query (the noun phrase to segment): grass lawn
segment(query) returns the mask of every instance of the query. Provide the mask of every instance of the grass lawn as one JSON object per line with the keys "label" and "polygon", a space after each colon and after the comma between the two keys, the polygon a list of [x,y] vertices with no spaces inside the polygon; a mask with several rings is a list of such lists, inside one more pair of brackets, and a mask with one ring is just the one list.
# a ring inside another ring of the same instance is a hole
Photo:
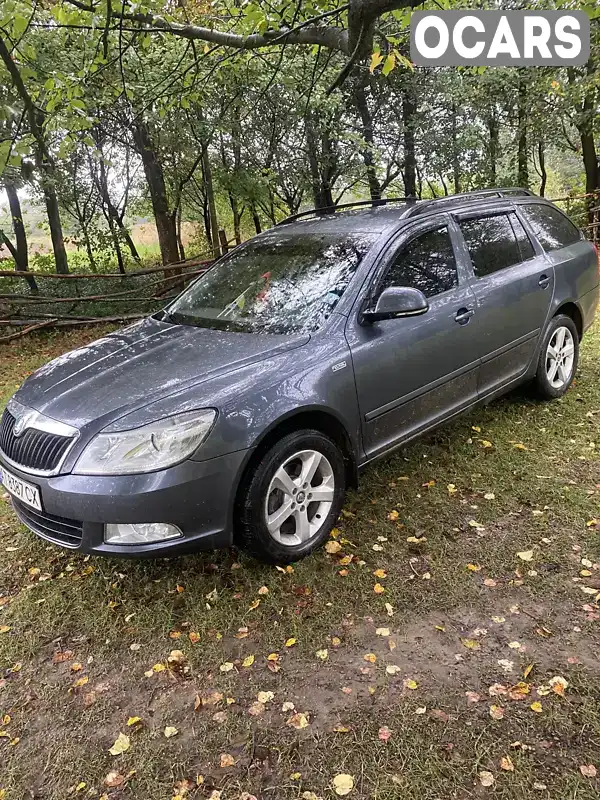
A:
{"label": "grass lawn", "polygon": [[[6,496],[0,501],[0,798],[220,799],[311,800],[341,796],[382,800],[462,798],[593,800],[600,789],[600,605],[600,324],[584,340],[577,383],[562,400],[543,405],[521,392],[472,413],[368,471],[359,491],[350,495],[328,548],[286,570],[260,565],[235,550],[153,562],[116,561],[80,557],[40,541],[17,522]],[[100,335],[95,331],[29,337],[0,349],[0,401],[5,402],[27,374],[50,358]],[[123,745],[121,755],[108,752],[118,739]]]}

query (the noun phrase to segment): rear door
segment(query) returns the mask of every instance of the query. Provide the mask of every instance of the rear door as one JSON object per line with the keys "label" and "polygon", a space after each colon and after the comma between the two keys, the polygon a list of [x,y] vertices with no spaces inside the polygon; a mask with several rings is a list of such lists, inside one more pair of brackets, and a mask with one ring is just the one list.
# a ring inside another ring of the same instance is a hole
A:
{"label": "rear door", "polygon": [[529,236],[513,208],[509,206],[486,213],[463,213],[456,216],[466,254],[472,269],[471,285],[477,300],[477,314],[480,319],[481,335],[478,352],[482,362],[479,374],[479,395],[483,396],[511,382],[526,371],[536,350],[536,346],[548,316],[554,289],[554,269],[537,243]]}
{"label": "rear door", "polygon": [[[374,457],[456,411],[474,402],[477,397],[478,342],[481,334],[478,318],[474,315],[475,301],[464,266],[457,263],[454,245],[455,233],[450,231],[449,218],[444,216],[433,221],[413,226],[409,232],[403,232],[384,254],[373,282],[368,288],[370,306],[382,290],[390,286],[411,286],[424,292],[429,302],[429,309],[424,315],[395,319],[362,326],[356,306],[348,321],[346,334],[351,351],[362,423],[364,447],[368,457]],[[366,287],[359,304],[366,302]]]}

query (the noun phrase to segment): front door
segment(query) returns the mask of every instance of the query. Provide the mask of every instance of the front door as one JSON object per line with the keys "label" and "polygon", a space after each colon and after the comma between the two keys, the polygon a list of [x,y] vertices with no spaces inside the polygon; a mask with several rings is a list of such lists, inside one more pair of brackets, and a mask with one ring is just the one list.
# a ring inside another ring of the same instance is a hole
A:
{"label": "front door", "polygon": [[536,250],[514,210],[507,209],[499,213],[462,215],[457,219],[472,265],[472,287],[477,299],[477,314],[481,321],[480,356],[482,360],[479,383],[479,393],[483,396],[507,385],[525,372],[530,364],[548,315],[554,288],[554,268],[540,249]]}
{"label": "front door", "polygon": [[402,236],[386,254],[375,286],[369,287],[370,305],[384,288],[391,286],[410,286],[422,290],[430,303],[426,314],[361,325],[360,315],[355,313],[349,318],[346,333],[352,356],[366,453],[370,459],[477,400],[477,389],[479,321],[475,313],[475,299],[468,282],[468,275],[459,269],[447,218],[443,217]]}

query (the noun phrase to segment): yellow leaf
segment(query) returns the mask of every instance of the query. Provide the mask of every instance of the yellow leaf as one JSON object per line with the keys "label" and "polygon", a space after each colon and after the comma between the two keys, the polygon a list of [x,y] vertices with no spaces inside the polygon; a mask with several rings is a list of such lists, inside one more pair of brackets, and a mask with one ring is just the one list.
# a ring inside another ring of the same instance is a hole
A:
{"label": "yellow leaf", "polygon": [[297,640],[293,637],[290,638],[285,641],[285,646],[289,648],[295,645]]}
{"label": "yellow leaf", "polygon": [[385,588],[379,583],[375,583],[373,591],[377,594],[381,594],[385,592]]}
{"label": "yellow leaf", "polygon": [[529,676],[534,667],[533,663],[527,666],[524,670],[523,675],[524,679],[527,679]]}
{"label": "yellow leaf", "polygon": [[243,660],[242,665],[242,666],[247,668],[252,666],[253,665],[255,660],[255,656],[253,655],[249,655]]}
{"label": "yellow leaf", "polygon": [[11,629],[11,626],[9,625],[3,625],[1,626],[0,627],[0,634],[8,633]]}
{"label": "yellow leaf", "polygon": [[354,777],[348,774],[341,773],[334,776],[332,783],[335,793],[339,796],[344,796],[349,794],[352,790],[354,786]]}
{"label": "yellow leaf", "polygon": [[502,770],[512,772],[514,771],[514,765],[510,757],[511,756],[506,755],[501,758],[500,762],[500,766]]}
{"label": "yellow leaf", "polygon": [[200,634],[196,632],[190,632],[188,635],[189,639],[192,644],[197,644],[200,640]]}
{"label": "yellow leaf", "polygon": [[382,69],[382,75],[385,76],[389,75],[392,72],[396,65],[396,57],[394,52],[388,54],[385,60],[384,65]]}
{"label": "yellow leaf", "polygon": [[275,662],[277,661],[279,657],[278,653],[272,653],[267,656],[267,660],[271,662]]}
{"label": "yellow leaf", "polygon": [[128,736],[120,732],[112,747],[108,751],[111,755],[116,756],[120,755],[126,752],[130,749],[130,740]]}
{"label": "yellow leaf", "polygon": [[470,527],[472,527],[478,530],[484,530],[484,526],[480,523],[474,519],[470,519],[468,523]]}
{"label": "yellow leaf", "polygon": [[388,519],[392,521],[396,521],[399,517],[399,512],[395,509],[388,513]]}
{"label": "yellow leaf", "polygon": [[413,536],[410,536],[406,538],[407,543],[414,544],[424,544],[427,540],[428,539],[424,536],[417,537]]}
{"label": "yellow leaf", "polygon": [[165,664],[161,663],[156,663],[152,668],[153,673],[158,673],[166,670]]}
{"label": "yellow leaf", "polygon": [[326,553],[333,554],[340,552],[343,546],[337,541],[333,540],[327,542],[325,546]]}
{"label": "yellow leaf", "polygon": [[481,440],[481,444],[483,448],[492,448],[493,446],[492,442],[488,440]]}
{"label": "yellow leaf", "polygon": [[466,568],[470,571],[474,572],[478,572],[483,568],[479,565],[473,564],[474,563],[470,563],[466,565]]}
{"label": "yellow leaf", "polygon": [[164,734],[165,738],[171,738],[177,735],[178,733],[178,729],[174,727],[170,726],[166,726],[164,730]]}
{"label": "yellow leaf", "polygon": [[220,767],[225,768],[233,766],[235,763],[235,758],[230,754],[226,753],[222,753],[220,757]]}
{"label": "yellow leaf", "polygon": [[549,684],[552,688],[553,692],[560,696],[564,696],[565,691],[569,684],[564,677],[560,676],[555,676],[550,679]]}
{"label": "yellow leaf", "polygon": [[479,426],[474,426],[476,425],[472,426],[472,430],[478,433],[481,433],[481,427]]}
{"label": "yellow leaf", "polygon": [[76,787],[75,791],[78,792],[83,791],[86,787],[87,786],[86,782],[81,781]]}
{"label": "yellow leaf", "polygon": [[297,729],[303,729],[307,727],[309,723],[307,716],[303,713],[296,713],[288,719],[286,724]]}
{"label": "yellow leaf", "polygon": [[134,726],[142,722],[142,719],[138,716],[133,716],[128,718],[127,725],[130,727]]}
{"label": "yellow leaf", "polygon": [[375,663],[377,659],[376,655],[372,653],[368,653],[363,656],[364,660],[370,663]]}
{"label": "yellow leaf", "polygon": [[372,573],[376,578],[381,579],[387,578],[387,574],[385,570],[381,569],[377,569]]}
{"label": "yellow leaf", "polygon": [[261,602],[260,598],[256,598],[251,604],[250,603],[249,610],[255,610],[259,606]]}
{"label": "yellow leaf", "polygon": [[418,687],[418,682],[413,679],[408,678],[403,681],[404,688],[411,690],[416,690]]}
{"label": "yellow leaf", "polygon": [[533,550],[530,550],[526,551],[522,551],[517,553],[518,558],[522,560],[523,561],[529,562],[533,560],[534,552]]}
{"label": "yellow leaf", "polygon": [[72,685],[73,688],[79,688],[83,686],[89,682],[89,677],[87,676],[83,676],[75,681]]}
{"label": "yellow leaf", "polygon": [[447,485],[447,489],[450,496],[451,495],[456,494],[458,490],[454,484],[451,483]]}
{"label": "yellow leaf", "polygon": [[323,660],[327,660],[328,656],[328,650],[326,649],[321,649],[315,652],[318,659]]}
{"label": "yellow leaf", "polygon": [[225,663],[221,664],[219,668],[221,672],[222,672],[226,673],[234,669],[234,664],[231,662],[223,662]]}
{"label": "yellow leaf", "polygon": [[534,701],[530,706],[531,710],[537,713],[542,713],[543,709],[541,702],[537,701]]}
{"label": "yellow leaf", "polygon": [[372,55],[370,65],[370,72],[373,73],[378,66],[382,63],[383,59],[383,55],[379,51],[375,51]]}
{"label": "yellow leaf", "polygon": [[473,639],[465,638],[461,638],[461,642],[465,648],[475,650],[480,649],[481,646],[479,642]]}

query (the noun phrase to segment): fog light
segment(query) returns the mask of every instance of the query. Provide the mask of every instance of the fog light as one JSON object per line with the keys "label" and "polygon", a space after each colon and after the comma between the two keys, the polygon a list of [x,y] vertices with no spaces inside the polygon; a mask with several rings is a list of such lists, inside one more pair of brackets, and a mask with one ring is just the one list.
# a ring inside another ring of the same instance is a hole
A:
{"label": "fog light", "polygon": [[105,542],[112,544],[143,544],[157,542],[180,537],[183,535],[181,530],[177,526],[165,523],[143,523],[139,524],[107,524],[105,527]]}

